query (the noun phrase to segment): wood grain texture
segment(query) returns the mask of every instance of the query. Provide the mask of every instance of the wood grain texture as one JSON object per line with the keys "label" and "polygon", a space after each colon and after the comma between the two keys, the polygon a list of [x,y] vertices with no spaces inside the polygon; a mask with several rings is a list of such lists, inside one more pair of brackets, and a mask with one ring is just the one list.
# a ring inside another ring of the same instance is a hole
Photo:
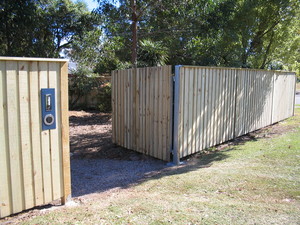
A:
{"label": "wood grain texture", "polygon": [[112,82],[113,90],[112,94],[113,104],[116,109],[114,110],[113,121],[119,121],[116,123],[113,122],[113,128],[114,142],[118,145],[168,161],[171,147],[170,128],[171,108],[171,89],[170,85],[171,69],[170,65],[162,67],[158,67],[131,69],[112,72]]}
{"label": "wood grain texture", "polygon": [[33,185],[32,154],[32,148],[30,127],[31,121],[30,115],[29,90],[29,63],[24,61],[20,61],[18,67],[19,65],[19,93],[20,115],[20,125],[21,145],[22,167],[23,180],[24,190],[24,200],[25,208],[30,208],[34,207],[34,189]]}
{"label": "wood grain texture", "polygon": [[8,116],[7,107],[7,100],[6,69],[6,62],[0,61],[0,131],[1,129],[0,136],[0,143],[2,143],[0,149],[0,163],[1,167],[0,174],[0,217],[4,217],[9,215],[12,213],[11,190],[10,161],[9,152],[8,131],[7,114]]}
{"label": "wood grain texture", "polygon": [[62,200],[62,204],[65,204],[68,199],[70,198],[71,194],[71,175],[70,164],[69,131],[68,106],[68,63],[62,63],[61,66],[60,72],[60,76],[61,94],[60,92],[61,100],[61,129],[62,147],[61,145],[62,153],[62,166],[63,166],[62,170],[63,176],[62,191],[63,195],[61,199]]}
{"label": "wood grain texture", "polygon": [[[42,162],[43,180],[44,200],[44,202],[48,202],[52,201],[52,170],[51,166],[50,139],[50,131],[48,130],[44,130],[42,131],[41,132],[41,136],[42,156]],[[40,89],[43,88],[48,88],[48,62],[39,62],[39,83]],[[40,104],[40,109],[41,107],[41,102]]]}
{"label": "wood grain texture", "polygon": [[34,190],[35,196],[35,205],[39,205],[44,204],[43,187],[43,179],[42,164],[41,141],[41,125],[42,127],[41,121],[40,98],[39,79],[38,66],[38,62],[30,62],[29,83],[30,81],[30,108],[31,116],[30,114],[31,126],[31,141],[32,145],[33,173]]}
{"label": "wood grain texture", "polygon": [[179,102],[177,111],[178,115],[174,115],[178,120],[174,129],[176,134],[174,142],[181,158],[240,136],[291,116],[293,112],[293,97],[294,73],[244,69],[180,66],[179,76],[174,85],[179,87],[176,94]]}
{"label": "wood grain texture", "polygon": [[56,120],[57,128],[50,131],[50,150],[51,148],[50,155],[51,166],[52,186],[52,193],[53,199],[59,199],[62,195],[61,191],[62,189],[62,175],[63,177],[62,170],[62,158],[61,151],[62,153],[61,142],[61,126],[58,125],[61,123],[61,116],[59,112],[61,111],[61,97],[60,92],[61,94],[60,81],[60,65],[53,62],[49,62],[49,88],[55,88],[56,106]]}
{"label": "wood grain texture", "polygon": [[7,90],[7,109],[9,113],[7,117],[8,123],[8,140],[9,148],[10,174],[12,184],[11,186],[12,208],[12,212],[15,213],[22,211],[25,207],[24,198],[24,190],[22,168],[21,148],[20,133],[20,123],[19,100],[19,96],[18,73],[18,62],[12,61],[8,61],[6,64],[6,70],[7,78],[6,82]]}
{"label": "wood grain texture", "polygon": [[[0,177],[0,217],[4,217],[17,212],[47,203],[64,196],[61,196],[66,193],[70,196],[70,180],[63,177],[70,177],[69,154],[69,131],[67,125],[62,125],[63,121],[68,123],[68,111],[67,72],[68,70],[66,60],[37,59],[33,58],[0,57],[0,128],[2,131],[0,134],[1,147],[0,152],[0,162],[1,166]],[[49,131],[42,131],[40,89],[50,87],[56,89],[57,129]],[[62,89],[60,74],[62,70],[64,74]],[[64,180],[67,184],[66,192],[63,185]],[[62,160],[63,151],[65,153],[65,160]],[[69,169],[63,172],[62,167]],[[63,144],[64,139],[65,150],[63,150]],[[63,97],[61,102],[61,92]],[[60,128],[64,126],[64,131]]]}

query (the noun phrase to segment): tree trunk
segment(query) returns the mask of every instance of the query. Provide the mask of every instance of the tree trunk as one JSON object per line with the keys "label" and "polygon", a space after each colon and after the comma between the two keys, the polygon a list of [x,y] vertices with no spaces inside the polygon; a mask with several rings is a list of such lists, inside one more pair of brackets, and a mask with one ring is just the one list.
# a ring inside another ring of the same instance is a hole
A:
{"label": "tree trunk", "polygon": [[265,53],[263,61],[260,67],[260,69],[265,69],[266,63],[267,63],[267,59],[269,55],[270,49],[273,42],[274,32],[273,30],[271,36],[271,37]]}

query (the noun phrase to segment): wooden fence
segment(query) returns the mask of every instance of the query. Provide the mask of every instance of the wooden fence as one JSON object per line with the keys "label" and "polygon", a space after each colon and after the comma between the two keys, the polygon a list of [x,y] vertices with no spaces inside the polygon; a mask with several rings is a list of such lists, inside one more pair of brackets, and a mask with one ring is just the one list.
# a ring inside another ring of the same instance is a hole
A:
{"label": "wooden fence", "polygon": [[126,148],[130,149],[168,161],[170,160],[171,140],[171,127],[172,81],[171,66],[164,66],[162,67],[155,67],[134,69],[130,69],[112,72],[112,106],[113,142]]}
{"label": "wooden fence", "polygon": [[174,127],[174,151],[177,155],[177,159],[184,157],[250,132],[274,123],[289,117],[293,115],[295,88],[295,74],[290,72],[286,72],[259,70],[245,69],[202,67],[181,66],[177,66],[175,76]]}
{"label": "wooden fence", "polygon": [[174,91],[170,66],[160,67],[132,69],[112,72],[113,142],[124,147],[138,151],[166,161],[170,160],[170,156],[172,152],[174,162],[179,164],[179,159],[197,152],[274,123],[289,117],[293,115],[295,87],[295,73],[289,72],[243,69],[208,67],[180,66],[175,67]]}
{"label": "wooden fence", "polygon": [[[68,64],[66,60],[54,59],[22,58],[0,57],[0,163],[1,167],[0,172],[0,217],[4,217],[14,213],[40,205],[49,203],[54,200],[61,198],[63,204],[71,194],[70,179],[69,144],[68,99]],[[55,88],[56,96],[56,129],[42,131],[41,107],[40,92],[40,88]]]}

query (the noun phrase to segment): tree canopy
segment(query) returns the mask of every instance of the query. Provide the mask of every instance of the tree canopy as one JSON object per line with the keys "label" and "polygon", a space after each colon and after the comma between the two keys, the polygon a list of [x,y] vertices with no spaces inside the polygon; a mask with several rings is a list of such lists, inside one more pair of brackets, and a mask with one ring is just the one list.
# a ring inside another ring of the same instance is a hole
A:
{"label": "tree canopy", "polygon": [[[180,0],[167,0],[161,1],[141,0],[136,2],[135,8],[133,8],[132,1],[126,0],[112,1],[111,0],[99,1],[98,13],[105,18],[104,28],[107,36],[121,38],[126,53],[132,42],[131,25],[134,19],[130,13],[135,10],[138,18],[138,37],[139,41],[148,40],[159,42],[168,50],[168,64],[190,64],[260,68],[280,68],[285,65],[293,64],[296,60],[299,64],[299,58],[293,57],[299,54],[299,12],[299,2],[292,0]],[[128,54],[127,61],[131,60]]]}
{"label": "tree canopy", "polygon": [[132,66],[147,66],[167,64],[184,64],[218,66],[279,69],[300,70],[300,48],[299,14],[300,3],[296,0],[98,0],[99,7],[92,12],[88,11],[84,3],[67,0],[3,0],[0,4],[0,55],[25,56],[58,57],[62,50],[75,61],[95,72],[104,73],[113,69],[124,68]]}
{"label": "tree canopy", "polygon": [[58,57],[62,49],[70,48],[75,39],[81,37],[87,32],[94,29],[94,26],[98,25],[97,17],[90,13],[84,3],[80,2],[74,3],[69,0],[3,0],[0,4],[0,27],[0,54],[7,56],[27,56],[50,57]]}

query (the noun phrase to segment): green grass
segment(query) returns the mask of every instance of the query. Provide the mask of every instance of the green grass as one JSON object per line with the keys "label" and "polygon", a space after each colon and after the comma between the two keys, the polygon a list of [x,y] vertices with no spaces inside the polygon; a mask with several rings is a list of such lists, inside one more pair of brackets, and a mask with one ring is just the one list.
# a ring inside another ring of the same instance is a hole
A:
{"label": "green grass", "polygon": [[198,158],[194,158],[190,164],[171,170],[162,173],[128,189],[114,192],[101,198],[88,201],[77,207],[55,210],[26,221],[22,224],[149,224],[300,224],[300,109],[296,109],[296,116],[281,123],[282,128],[289,126],[288,131],[270,138],[263,138],[247,142]]}

